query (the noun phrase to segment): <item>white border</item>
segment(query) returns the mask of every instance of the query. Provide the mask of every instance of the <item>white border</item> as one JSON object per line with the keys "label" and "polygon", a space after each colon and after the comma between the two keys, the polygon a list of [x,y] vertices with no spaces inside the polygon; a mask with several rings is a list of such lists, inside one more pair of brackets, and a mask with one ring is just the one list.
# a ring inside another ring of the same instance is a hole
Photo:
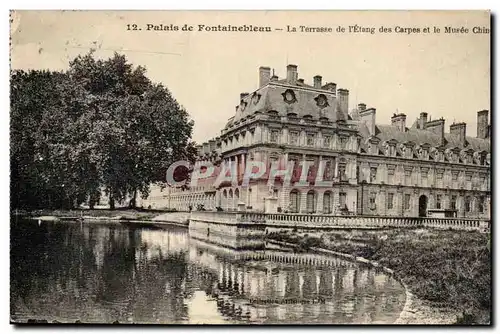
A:
{"label": "white border", "polygon": [[[1,61],[2,97],[1,101],[2,111],[0,115],[0,137],[2,158],[1,167],[1,180],[0,189],[4,190],[0,193],[2,206],[1,215],[2,230],[0,234],[2,247],[1,252],[1,268],[7,269],[9,265],[9,167],[9,101],[8,97],[9,87],[8,79],[9,71],[8,63],[9,59],[8,44],[9,38],[8,9],[148,9],[208,9],[212,10],[221,9],[262,10],[292,9],[296,10],[327,9],[378,9],[435,9],[489,9],[498,14],[498,1],[477,0],[473,1],[445,1],[425,0],[407,2],[395,1],[356,1],[352,0],[339,2],[311,0],[289,0],[285,2],[272,2],[264,0],[253,0],[240,3],[220,0],[204,1],[193,1],[187,0],[165,3],[150,0],[105,2],[101,0],[71,1],[61,1],[51,0],[42,2],[30,1],[10,1],[2,2],[2,6],[7,5],[2,12],[4,14],[1,26],[1,45],[5,51],[1,53]],[[0,299],[1,303],[0,315],[1,333],[9,333],[14,331],[14,326],[8,325],[9,319],[9,275],[6,269],[1,276],[2,286]],[[207,327],[161,328],[155,327],[156,330],[175,332],[200,330],[204,332],[233,331],[249,330],[249,328],[243,328],[229,327],[225,328],[215,327]],[[315,327],[302,327],[295,329],[304,332],[315,330],[329,331],[333,330],[345,332],[351,331],[366,332],[374,327],[343,328]],[[94,328],[84,327],[80,329],[64,327],[58,330],[77,330],[81,332],[105,332],[106,328]],[[119,327],[114,329],[123,332],[137,332],[145,330],[153,330],[146,327],[136,328]],[[257,330],[262,333],[280,330],[285,331],[294,330],[290,327],[286,328],[264,328],[254,327],[253,330]],[[450,329],[444,328],[428,328],[437,333],[443,333]],[[500,202],[499,198],[494,198],[494,207],[498,210]],[[419,328],[396,328],[397,332],[402,330],[415,331]],[[497,85],[490,96],[500,96]],[[494,117],[495,122],[494,129],[499,129],[499,117]],[[493,26],[495,42],[498,42],[497,28]],[[50,327],[45,329],[36,328],[41,331],[48,332],[56,328]],[[498,165],[495,160],[495,175],[499,175]],[[498,278],[496,265],[494,268],[494,278]],[[498,241],[497,232],[498,228],[494,228],[495,234],[494,238]],[[496,112],[492,106],[492,115]],[[498,300],[497,293],[493,300]],[[493,156],[496,157],[498,152],[494,152]],[[499,150],[495,144],[495,151]],[[386,330],[384,327],[377,330]],[[483,328],[484,331],[492,329]],[[462,330],[468,331],[466,327]],[[494,319],[499,320],[495,315]]]}

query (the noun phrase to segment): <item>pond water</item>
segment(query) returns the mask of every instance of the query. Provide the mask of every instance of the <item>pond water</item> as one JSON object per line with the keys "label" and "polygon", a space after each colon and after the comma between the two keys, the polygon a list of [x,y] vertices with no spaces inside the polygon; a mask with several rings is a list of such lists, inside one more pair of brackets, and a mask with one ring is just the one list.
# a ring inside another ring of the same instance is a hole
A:
{"label": "pond water", "polygon": [[[130,227],[117,224],[110,224],[22,221],[11,223],[11,317],[13,322],[26,322],[30,319],[64,322],[102,323],[179,324],[298,324],[391,324],[399,317],[405,302],[404,288],[394,279],[377,270],[342,260],[320,264],[295,264],[275,258],[250,259],[241,255],[250,251],[237,251],[191,238],[186,228],[171,226],[160,228]],[[266,249],[267,254],[275,251]]]}

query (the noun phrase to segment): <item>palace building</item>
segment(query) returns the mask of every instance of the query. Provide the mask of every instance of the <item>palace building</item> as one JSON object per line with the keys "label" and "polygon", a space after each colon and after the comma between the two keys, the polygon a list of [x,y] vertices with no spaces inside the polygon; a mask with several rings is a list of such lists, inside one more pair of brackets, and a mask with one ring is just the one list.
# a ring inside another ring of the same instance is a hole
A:
{"label": "palace building", "polygon": [[[286,78],[281,79],[274,75],[269,67],[259,68],[259,89],[250,93],[241,93],[235,112],[217,137],[199,146],[199,161],[210,161],[219,166],[230,161],[237,166],[238,185],[223,183],[216,187],[213,179],[207,179],[188,189],[176,187],[154,188],[149,196],[141,205],[159,208],[173,208],[180,210],[196,209],[200,204],[207,210],[214,210],[218,207],[225,211],[241,210],[260,212],[307,213],[313,214],[403,216],[409,217],[428,216],[490,218],[490,127],[488,109],[477,112],[477,137],[467,136],[466,123],[452,123],[447,130],[444,119],[432,119],[428,113],[422,112],[412,123],[404,113],[396,113],[386,122],[377,119],[376,109],[361,103],[349,111],[349,91],[331,82],[323,83],[321,75],[314,76],[312,86],[298,77],[297,66],[288,64]],[[291,184],[286,184],[278,179],[274,187],[268,187],[268,174],[251,181],[248,187],[241,186],[246,163],[253,160],[263,161],[270,167],[272,163],[285,164],[289,161],[296,161]],[[301,172],[299,164],[303,160],[313,164],[308,173],[309,186],[294,187]],[[333,182],[333,186],[314,185],[320,161],[326,161],[322,179]],[[268,200],[276,204],[269,206],[265,204]]]}

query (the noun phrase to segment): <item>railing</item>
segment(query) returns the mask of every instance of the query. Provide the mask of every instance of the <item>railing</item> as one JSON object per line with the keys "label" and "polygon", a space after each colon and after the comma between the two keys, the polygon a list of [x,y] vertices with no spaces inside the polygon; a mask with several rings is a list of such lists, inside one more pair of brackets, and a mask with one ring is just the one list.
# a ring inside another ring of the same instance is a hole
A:
{"label": "railing", "polygon": [[220,211],[216,212],[210,211],[197,211],[191,213],[190,218],[192,220],[210,222],[224,223],[228,224],[247,223],[265,223],[265,214],[261,213],[243,212],[230,212]]}
{"label": "railing", "polygon": [[267,226],[274,227],[321,228],[387,228],[422,227],[446,229],[467,230],[475,230],[486,231],[490,229],[490,221],[483,219],[455,218],[440,218],[406,217],[370,216],[342,216],[315,214],[253,213],[254,212],[204,212],[200,211],[191,213],[191,219],[202,221],[228,223],[245,223],[249,224],[254,223],[265,223]]}
{"label": "railing", "polygon": [[344,216],[296,214],[266,214],[266,224],[270,226],[291,225],[299,227],[320,227],[324,228],[331,227],[373,228],[396,227],[426,227],[447,229],[447,228],[463,230],[489,230],[490,224],[489,220],[459,218],[432,218],[410,217],[363,216]]}

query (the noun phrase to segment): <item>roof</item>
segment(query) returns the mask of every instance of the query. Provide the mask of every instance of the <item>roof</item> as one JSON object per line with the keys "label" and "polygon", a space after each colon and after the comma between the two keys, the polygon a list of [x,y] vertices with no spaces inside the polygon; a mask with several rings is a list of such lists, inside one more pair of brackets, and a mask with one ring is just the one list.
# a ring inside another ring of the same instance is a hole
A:
{"label": "roof", "polygon": [[[236,122],[242,118],[257,112],[266,113],[270,111],[276,111],[279,116],[286,116],[290,113],[294,113],[299,118],[309,115],[314,119],[318,119],[324,117],[331,121],[336,121],[340,119],[348,119],[348,115],[339,112],[338,101],[334,92],[324,90],[319,92],[317,89],[309,89],[314,87],[301,83],[294,85],[287,84],[285,80],[278,80],[279,86],[272,83],[262,87],[253,93],[242,99],[240,104],[232,120],[230,119],[228,123]],[[295,96],[296,101],[292,103],[287,103],[284,99],[284,93],[288,90],[292,90]],[[316,98],[320,95],[324,95],[329,103],[324,107],[319,107]]]}
{"label": "roof", "polygon": [[[397,126],[389,125],[376,125],[375,136],[381,140],[379,145],[383,145],[383,142],[393,139],[401,143],[407,142],[411,141],[418,145],[426,143],[434,147],[441,147],[440,136],[432,131],[413,128],[406,128],[405,132],[400,131]],[[490,152],[490,140],[477,138],[466,136],[466,146],[462,145],[459,136],[455,134],[445,133],[444,135],[445,139],[444,148],[453,148],[457,147],[461,149],[466,148],[470,148],[476,151],[485,151]],[[365,138],[371,137],[370,136],[368,129],[364,123],[360,121],[359,128],[359,133]]]}

